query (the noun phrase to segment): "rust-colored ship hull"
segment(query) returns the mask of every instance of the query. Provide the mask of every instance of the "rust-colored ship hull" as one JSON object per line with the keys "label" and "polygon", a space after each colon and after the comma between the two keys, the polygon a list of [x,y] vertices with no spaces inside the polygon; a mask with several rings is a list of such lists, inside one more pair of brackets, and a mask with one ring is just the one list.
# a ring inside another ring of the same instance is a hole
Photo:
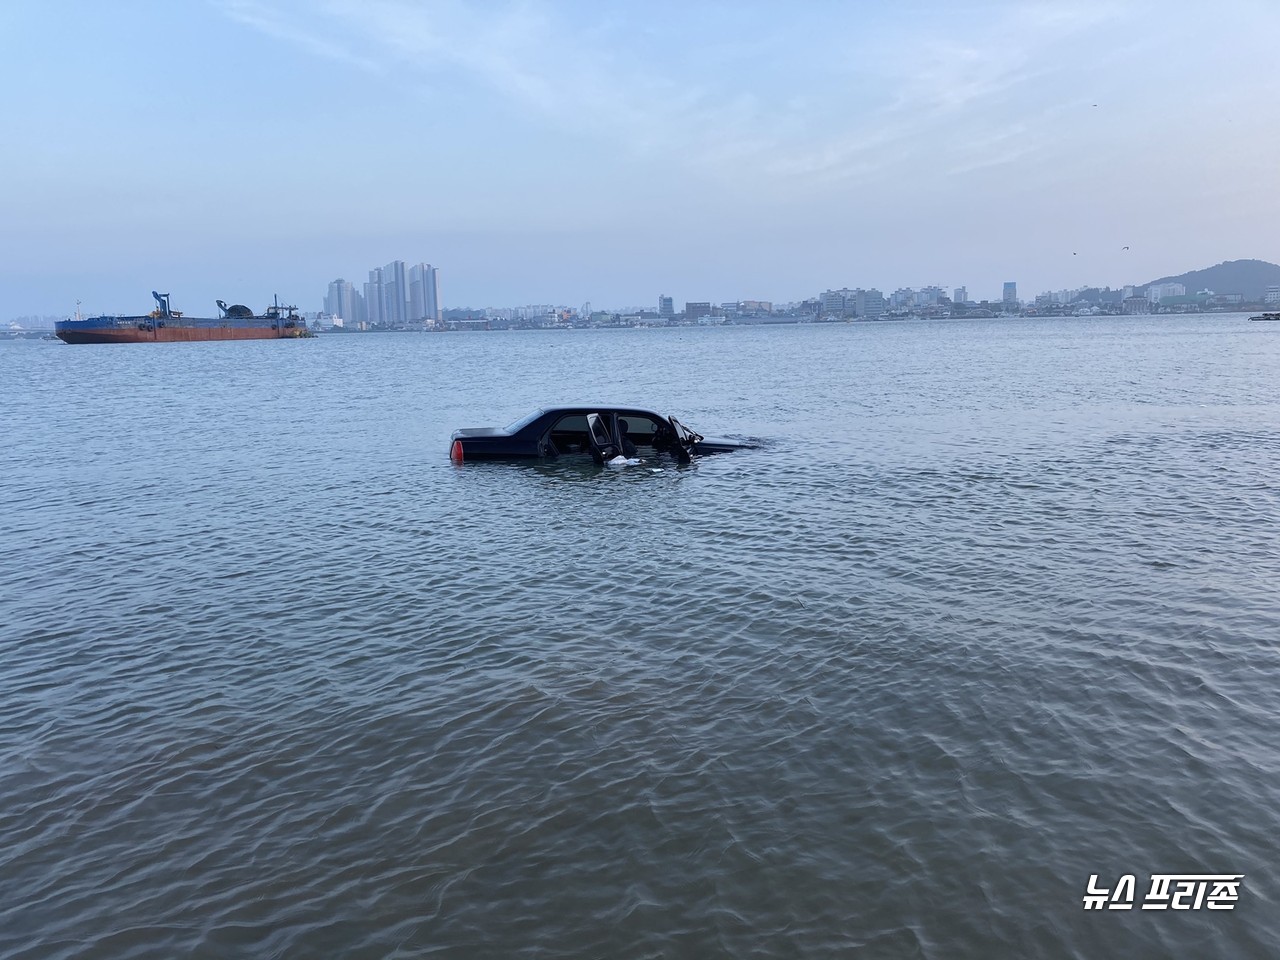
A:
{"label": "rust-colored ship hull", "polygon": [[160,307],[146,316],[103,316],[62,321],[55,324],[55,335],[68,344],[104,343],[177,342],[303,338],[312,336],[304,319],[296,315],[296,308],[274,305],[258,316],[242,305],[227,306],[221,301],[217,302],[224,315],[218,318],[190,318],[170,309],[168,294],[152,293]]}
{"label": "rust-colored ship hull", "polygon": [[[301,320],[291,328],[240,325],[242,321],[233,326],[220,325],[216,326],[178,326],[167,323],[162,327],[147,327],[75,328],[76,321],[67,321],[56,328],[56,336],[68,344],[100,343],[183,342],[266,339],[307,337],[311,335]],[[203,321],[202,324],[214,324],[218,321]]]}

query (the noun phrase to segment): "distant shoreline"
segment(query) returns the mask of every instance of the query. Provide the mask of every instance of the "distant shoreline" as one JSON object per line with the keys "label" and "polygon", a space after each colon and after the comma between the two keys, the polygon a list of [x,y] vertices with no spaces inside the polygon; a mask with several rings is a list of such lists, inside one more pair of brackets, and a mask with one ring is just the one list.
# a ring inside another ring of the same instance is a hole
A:
{"label": "distant shoreline", "polygon": [[873,318],[818,319],[811,317],[747,320],[737,319],[718,322],[695,322],[657,323],[652,322],[550,325],[512,324],[506,321],[447,321],[443,328],[421,329],[394,329],[382,328],[361,330],[329,327],[312,327],[316,335],[416,334],[507,332],[565,332],[623,330],[688,330],[692,329],[854,325],[869,326],[927,322],[1089,320],[1110,320],[1149,317],[1163,320],[1178,317],[1247,317],[1258,310],[1235,310],[1231,311],[1172,312],[1156,314],[999,314],[991,316],[924,316],[916,315]]}
{"label": "distant shoreline", "polygon": [[[1145,317],[1162,320],[1184,317],[1244,318],[1267,311],[1263,308],[1230,311],[1172,312],[1153,314],[1000,314],[992,316],[923,316],[915,315],[870,319],[861,318],[817,319],[810,317],[793,317],[773,319],[738,319],[707,323],[700,322],[556,325],[511,325],[505,321],[494,321],[492,326],[483,321],[449,321],[442,328],[424,329],[395,329],[381,328],[360,330],[331,327],[310,327],[316,335],[327,337],[390,334],[545,332],[551,333],[636,330],[683,330],[717,328],[795,327],[826,326],[890,326],[903,323],[921,323],[989,321],[1118,320]],[[19,331],[0,331],[0,341],[37,340],[49,339],[54,330],[50,328]]]}

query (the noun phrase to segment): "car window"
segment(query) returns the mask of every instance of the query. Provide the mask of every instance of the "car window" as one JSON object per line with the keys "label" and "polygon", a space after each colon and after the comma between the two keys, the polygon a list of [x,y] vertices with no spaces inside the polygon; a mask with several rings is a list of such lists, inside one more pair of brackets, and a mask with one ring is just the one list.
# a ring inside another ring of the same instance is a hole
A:
{"label": "car window", "polygon": [[560,432],[587,433],[588,429],[587,420],[585,415],[567,415],[558,420],[552,428],[553,433]]}
{"label": "car window", "polygon": [[618,418],[626,423],[628,435],[633,442],[638,443],[649,442],[657,430],[659,425],[654,419],[646,416],[628,415]]}

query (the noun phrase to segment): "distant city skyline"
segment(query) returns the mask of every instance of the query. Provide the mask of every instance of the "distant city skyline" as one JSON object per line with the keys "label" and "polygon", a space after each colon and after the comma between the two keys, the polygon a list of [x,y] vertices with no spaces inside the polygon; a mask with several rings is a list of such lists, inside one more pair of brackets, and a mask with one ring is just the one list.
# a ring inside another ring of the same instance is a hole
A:
{"label": "distant city skyline", "polygon": [[[595,311],[588,301],[579,309],[563,304],[528,304],[512,307],[465,307],[431,310],[430,287],[438,285],[436,270],[426,263],[411,267],[406,313],[391,307],[403,293],[401,261],[371,271],[366,293],[377,304],[372,319],[364,296],[350,282],[340,278],[329,283],[321,311],[309,311],[322,329],[340,325],[355,330],[382,329],[427,330],[494,320],[494,329],[527,326],[662,324],[680,322],[797,322],[802,320],[983,318],[1004,315],[1037,316],[1143,314],[1155,312],[1228,312],[1280,304],[1280,282],[1264,282],[1267,274],[1280,281],[1280,265],[1237,260],[1200,271],[1199,276],[1230,280],[1224,271],[1235,271],[1235,282],[1251,289],[1251,294],[1223,292],[1173,279],[1146,285],[1117,288],[1091,286],[1042,292],[1033,299],[1017,299],[1016,282],[1005,282],[1005,299],[968,300],[966,287],[956,287],[949,298],[940,286],[896,289],[887,297],[876,288],[832,289],[797,303],[753,299],[728,301],[687,301],[678,313],[671,295],[659,294],[655,311],[651,306],[612,306]],[[63,315],[28,315],[11,318],[0,333],[50,330]]]}
{"label": "distant city skyline", "polygon": [[341,277],[330,282],[323,300],[322,313],[357,324],[370,324],[402,327],[411,323],[435,323],[441,319],[438,269],[427,263],[419,263],[407,268],[403,260],[395,260],[383,267],[371,269],[361,291]]}
{"label": "distant city skyline", "polygon": [[[369,271],[362,290],[341,277],[329,282],[318,309],[304,305],[305,314],[341,319],[361,330],[367,327],[408,329],[442,323],[446,310],[509,320],[524,320],[561,312],[588,316],[595,312],[663,318],[698,318],[734,314],[809,313],[866,318],[921,309],[926,316],[952,304],[1015,312],[1022,308],[1043,309],[1069,305],[1094,291],[1114,303],[1143,300],[1153,305],[1175,305],[1184,308],[1197,304],[1213,309],[1229,308],[1234,304],[1280,304],[1280,285],[1265,278],[1280,280],[1280,265],[1254,260],[1226,262],[1182,275],[1186,279],[1215,277],[1213,283],[1188,286],[1176,277],[1148,284],[1118,286],[1086,284],[1075,288],[1048,289],[1031,297],[1019,298],[1017,281],[1004,281],[1000,297],[969,298],[967,286],[957,286],[949,296],[943,286],[901,287],[886,296],[878,287],[832,288],[793,301],[750,299],[684,301],[680,309],[672,296],[661,292],[650,306],[631,304],[603,304],[594,312],[589,301],[579,309],[567,305],[572,298],[558,298],[553,302],[512,305],[464,304],[443,307],[439,294],[439,269],[425,262],[409,266],[398,260]],[[5,321],[12,328],[45,330],[68,313],[15,315]],[[1147,312],[1133,304],[1132,312]],[[1250,296],[1239,291],[1250,287]]]}
{"label": "distant city skyline", "polygon": [[[0,316],[49,313],[137,311],[157,287],[195,313],[216,299],[265,305],[273,294],[313,309],[330,281],[343,276],[364,292],[351,264],[388,264],[408,250],[426,250],[448,275],[445,306],[534,302],[651,303],[658,285],[677,302],[735,297],[801,300],[834,284],[892,289],[925,283],[965,285],[974,299],[996,299],[1011,276],[1023,292],[1095,284],[1123,286],[1241,256],[1280,261],[1280,194],[1274,188],[1280,72],[1265,70],[1280,32],[1280,3],[1226,0],[1212,5],[1090,0],[911,0],[891,5],[812,3],[782,10],[774,3],[604,5],[536,0],[478,5],[439,0],[212,0],[196,4],[61,5],[15,0],[0,10],[7,51],[0,65],[9,146],[0,162]],[[192,69],[156,70],[158,60]]]}

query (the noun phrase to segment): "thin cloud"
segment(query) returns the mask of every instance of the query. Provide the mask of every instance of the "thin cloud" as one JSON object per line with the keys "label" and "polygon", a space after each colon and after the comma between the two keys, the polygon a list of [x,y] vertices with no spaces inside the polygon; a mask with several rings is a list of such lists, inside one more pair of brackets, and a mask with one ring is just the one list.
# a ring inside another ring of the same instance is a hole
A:
{"label": "thin cloud", "polygon": [[230,18],[269,36],[295,44],[321,57],[352,65],[374,73],[383,73],[382,66],[375,60],[356,55],[345,45],[304,30],[295,20],[285,18],[278,11],[255,0],[216,0],[216,4]]}
{"label": "thin cloud", "polygon": [[[484,10],[448,0],[425,4],[394,0],[331,0],[318,8],[253,0],[218,0],[223,11],[240,23],[336,61],[413,78],[412,88],[462,78],[565,133],[598,139],[622,150],[689,167],[720,182],[748,188],[754,181],[784,179],[793,190],[872,180],[926,155],[941,160],[934,168],[958,174],[990,165],[1014,163],[1035,151],[1035,129],[1025,129],[1022,143],[1008,144],[1008,102],[1021,91],[1037,88],[1064,68],[1065,49],[1087,32],[1115,26],[1133,14],[1133,6],[1090,3],[1023,3],[969,26],[962,37],[940,26],[935,34],[902,38],[861,36],[857,49],[870,52],[852,76],[839,65],[812,64],[820,95],[799,101],[771,97],[767,78],[757,81],[751,68],[766,48],[760,37],[720,44],[715,51],[716,70],[705,82],[668,79],[696,74],[703,61],[674,53],[666,72],[637,51],[635,34],[602,20],[585,26],[566,23],[557,9],[526,1]],[[833,37],[844,29],[832,23]]]}

